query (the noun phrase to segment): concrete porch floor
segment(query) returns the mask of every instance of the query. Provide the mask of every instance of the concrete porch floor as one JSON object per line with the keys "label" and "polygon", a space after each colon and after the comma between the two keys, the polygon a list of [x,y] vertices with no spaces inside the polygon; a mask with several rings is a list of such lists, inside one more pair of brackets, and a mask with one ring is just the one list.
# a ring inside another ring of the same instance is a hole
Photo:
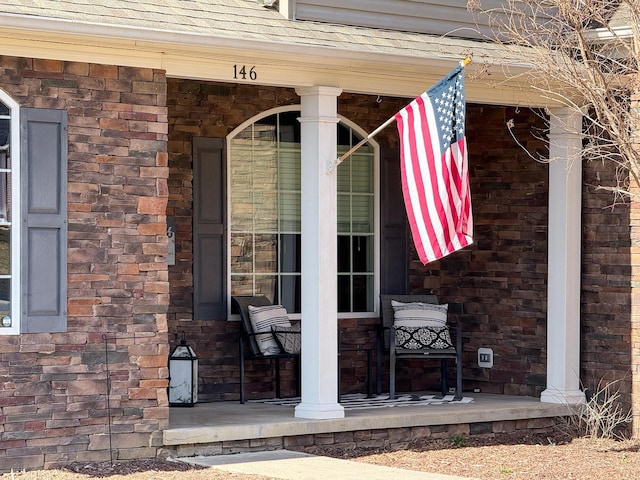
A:
{"label": "concrete porch floor", "polygon": [[218,402],[197,404],[193,407],[174,407],[170,409],[169,428],[163,431],[163,443],[165,447],[173,448],[181,446],[213,443],[344,432],[430,426],[543,419],[571,415],[571,409],[567,405],[542,403],[539,398],[476,393],[468,393],[473,399],[472,403],[450,403],[441,405],[393,407],[345,411],[345,418],[314,420],[294,417],[294,407],[270,405],[260,403]]}

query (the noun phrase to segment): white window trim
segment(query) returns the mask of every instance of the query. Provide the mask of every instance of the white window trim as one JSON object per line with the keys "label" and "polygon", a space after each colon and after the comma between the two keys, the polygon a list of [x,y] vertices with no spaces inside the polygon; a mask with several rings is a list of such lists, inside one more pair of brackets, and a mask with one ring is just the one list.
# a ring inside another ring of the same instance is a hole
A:
{"label": "white window trim", "polygon": [[[374,275],[374,312],[338,312],[338,318],[370,318],[378,314],[379,310],[380,275],[380,193],[379,189],[380,153],[379,143],[372,139],[367,140],[374,152]],[[241,124],[228,134],[226,138],[226,171],[230,172],[231,143],[232,139],[250,125],[264,118],[275,114],[301,110],[301,105],[289,105],[274,108],[264,111],[250,118]],[[350,128],[363,138],[367,137],[368,133],[355,123],[341,115],[337,115],[341,123]],[[231,292],[231,252],[227,250],[226,260],[227,264],[227,292]],[[227,201],[228,203],[231,189],[231,175],[227,174],[226,183]],[[231,228],[226,228],[226,244],[230,246],[231,236]],[[226,224],[231,226],[231,209],[230,206],[227,210]],[[238,315],[231,315],[231,302],[228,301],[228,317],[237,319]],[[291,318],[300,319],[300,314],[292,314]]]}
{"label": "white window trim", "polygon": [[10,122],[11,132],[10,140],[11,150],[11,171],[12,175],[11,190],[12,195],[11,210],[12,225],[11,232],[11,309],[12,327],[0,327],[0,335],[15,335],[20,334],[21,302],[21,277],[20,273],[21,241],[21,227],[20,178],[20,106],[6,92],[0,89],[0,101],[6,105],[11,111],[11,118]]}
{"label": "white window trim", "polygon": [[[369,139],[368,142],[373,149],[374,167],[373,172],[374,176],[373,180],[374,184],[374,280],[374,312],[338,312],[338,318],[370,318],[374,315],[378,315],[379,309],[380,277],[380,195],[379,187],[380,151],[379,145],[374,139]],[[363,138],[367,137],[368,133],[355,123],[341,115],[337,115],[341,123],[350,128]]]}

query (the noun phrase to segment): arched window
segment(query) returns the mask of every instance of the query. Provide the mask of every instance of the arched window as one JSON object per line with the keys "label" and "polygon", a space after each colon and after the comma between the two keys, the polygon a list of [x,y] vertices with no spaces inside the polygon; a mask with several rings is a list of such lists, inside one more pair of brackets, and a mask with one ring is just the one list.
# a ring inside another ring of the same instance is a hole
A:
{"label": "arched window", "polygon": [[[275,302],[284,305],[290,313],[299,313],[302,283],[300,268],[301,260],[301,193],[300,162],[301,156],[299,110],[275,109],[240,127],[231,134],[228,145],[230,240],[230,295],[265,295]],[[338,269],[338,308],[340,312],[373,312],[377,285],[376,198],[376,149],[374,143],[367,143],[338,167],[338,212],[337,229],[338,256],[336,260]],[[337,128],[338,154],[343,153],[363,138],[354,125],[342,119]]]}

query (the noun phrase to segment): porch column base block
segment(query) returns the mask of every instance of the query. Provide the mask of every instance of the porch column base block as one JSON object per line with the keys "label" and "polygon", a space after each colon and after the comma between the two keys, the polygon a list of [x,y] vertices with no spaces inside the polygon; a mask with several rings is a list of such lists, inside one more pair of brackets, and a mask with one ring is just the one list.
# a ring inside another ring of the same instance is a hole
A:
{"label": "porch column base block", "polygon": [[541,394],[540,398],[542,403],[549,403],[560,404],[575,405],[580,404],[585,402],[585,397],[584,392],[577,390],[569,390],[565,391],[557,389],[547,388]]}
{"label": "porch column base block", "polygon": [[301,402],[295,409],[295,417],[299,418],[316,419],[329,419],[344,418],[344,408],[339,403],[331,404],[316,404]]}

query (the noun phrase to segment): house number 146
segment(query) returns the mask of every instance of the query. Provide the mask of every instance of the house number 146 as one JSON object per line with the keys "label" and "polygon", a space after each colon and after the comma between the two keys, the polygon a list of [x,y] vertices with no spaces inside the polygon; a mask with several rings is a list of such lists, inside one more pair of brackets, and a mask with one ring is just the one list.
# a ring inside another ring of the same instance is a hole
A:
{"label": "house number 146", "polygon": [[234,65],[233,68],[234,72],[233,77],[235,79],[240,79],[245,80],[248,78],[251,80],[257,80],[257,73],[254,66],[252,66],[248,69],[246,65]]}

